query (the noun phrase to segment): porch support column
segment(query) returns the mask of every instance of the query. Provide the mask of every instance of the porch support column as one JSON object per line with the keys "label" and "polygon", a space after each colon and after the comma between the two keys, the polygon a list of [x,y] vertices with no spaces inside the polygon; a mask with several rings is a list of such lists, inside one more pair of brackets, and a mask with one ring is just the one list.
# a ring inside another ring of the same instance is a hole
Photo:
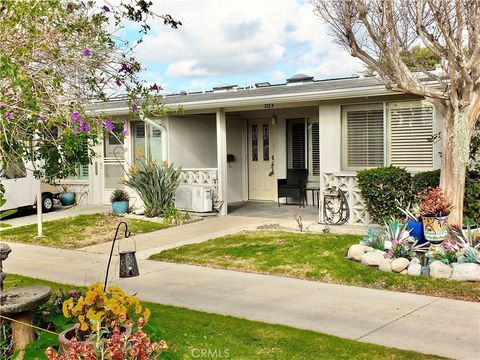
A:
{"label": "porch support column", "polygon": [[323,206],[324,184],[323,178],[322,155],[322,143],[321,139],[322,135],[322,114],[321,107],[320,104],[318,108],[319,110],[319,119],[318,117],[319,124],[318,129],[319,127],[319,134],[318,140],[319,138],[319,200],[319,209],[318,220],[319,224],[324,222],[323,213]]}
{"label": "porch support column", "polygon": [[218,109],[216,113],[216,125],[217,147],[217,160],[218,178],[217,182],[218,186],[218,197],[223,201],[223,205],[220,210],[220,215],[227,215],[227,167],[228,169],[227,160],[226,131],[226,118],[225,113],[223,109]]}

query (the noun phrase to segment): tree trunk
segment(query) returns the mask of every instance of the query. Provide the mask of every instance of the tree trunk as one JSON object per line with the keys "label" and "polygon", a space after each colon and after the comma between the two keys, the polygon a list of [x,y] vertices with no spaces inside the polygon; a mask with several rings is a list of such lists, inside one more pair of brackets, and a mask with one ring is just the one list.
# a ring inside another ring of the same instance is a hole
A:
{"label": "tree trunk", "polygon": [[[454,148],[454,113],[452,108],[449,108],[444,114],[443,145],[441,170],[440,181],[440,185],[447,199],[455,206],[449,216],[449,223],[461,225],[463,224],[463,207],[465,187],[465,180],[466,162],[463,159],[456,159]],[[459,175],[458,173],[458,161],[465,162],[461,167],[464,169]]]}

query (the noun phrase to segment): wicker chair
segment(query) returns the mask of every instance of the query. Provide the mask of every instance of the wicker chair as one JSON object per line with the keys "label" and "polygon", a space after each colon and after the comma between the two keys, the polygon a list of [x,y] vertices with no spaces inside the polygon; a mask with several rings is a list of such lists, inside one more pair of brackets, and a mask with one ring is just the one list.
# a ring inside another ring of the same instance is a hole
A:
{"label": "wicker chair", "polygon": [[298,199],[298,205],[304,207],[306,200],[306,188],[308,177],[308,169],[287,169],[287,179],[277,179],[278,199],[278,205],[280,208],[280,198],[291,198]]}

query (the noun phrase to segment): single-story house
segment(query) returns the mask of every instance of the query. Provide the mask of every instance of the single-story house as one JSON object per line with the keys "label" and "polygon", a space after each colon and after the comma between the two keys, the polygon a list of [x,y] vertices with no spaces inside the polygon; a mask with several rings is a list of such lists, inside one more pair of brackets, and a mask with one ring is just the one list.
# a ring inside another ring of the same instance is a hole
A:
{"label": "single-story house", "polygon": [[[253,86],[241,87],[234,85],[216,87],[209,91],[173,94],[164,96],[163,102],[172,109],[183,107],[182,114],[174,112],[164,118],[154,118],[127,122],[123,125],[130,133],[121,144],[115,136],[107,134],[96,150],[99,155],[90,166],[81,167],[77,176],[65,180],[80,196],[80,201],[86,203],[108,203],[111,190],[124,186],[119,183],[129,165],[134,164],[136,150],[140,149],[158,161],[167,161],[183,168],[183,184],[192,184],[213,189],[224,204],[220,209],[220,214],[228,214],[228,204],[252,200],[277,202],[277,179],[285,178],[289,169],[308,169],[308,188],[319,188],[320,200],[325,188],[333,186],[344,190],[350,211],[349,224],[366,224],[369,220],[356,184],[356,172],[361,169],[389,165],[402,166],[413,172],[437,169],[440,165],[440,144],[432,141],[432,136],[441,130],[441,114],[422,98],[388,90],[377,77],[355,77],[321,80],[299,73],[281,84],[257,83]],[[120,119],[129,112],[126,101],[112,100],[95,109]],[[308,203],[312,203],[316,191],[307,191]]]}

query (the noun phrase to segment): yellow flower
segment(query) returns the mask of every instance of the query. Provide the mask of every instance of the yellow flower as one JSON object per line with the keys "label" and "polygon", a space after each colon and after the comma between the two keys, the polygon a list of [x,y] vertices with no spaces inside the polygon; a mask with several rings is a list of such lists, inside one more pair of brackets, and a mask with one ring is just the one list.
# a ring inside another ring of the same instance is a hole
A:
{"label": "yellow flower", "polygon": [[136,151],[136,155],[135,156],[136,160],[140,160],[141,159],[143,155],[143,151],[142,148],[138,148]]}
{"label": "yellow flower", "polygon": [[136,314],[140,314],[142,310],[142,306],[139,304],[138,303],[135,307],[135,312]]}
{"label": "yellow flower", "polygon": [[129,172],[131,174],[137,174],[140,170],[139,166],[138,165],[134,165],[130,167]]}
{"label": "yellow flower", "polygon": [[165,159],[162,163],[164,167],[168,167],[168,161],[166,160]]}
{"label": "yellow flower", "polygon": [[151,311],[147,308],[145,308],[143,315],[143,317],[146,323],[148,321],[151,315]]}
{"label": "yellow flower", "polygon": [[62,304],[62,310],[64,317],[69,318],[73,315],[71,315],[71,310],[73,306],[73,298],[71,298],[67,300]]}
{"label": "yellow flower", "polygon": [[89,325],[85,322],[81,323],[80,324],[80,330],[85,331],[87,331],[89,327]]}

